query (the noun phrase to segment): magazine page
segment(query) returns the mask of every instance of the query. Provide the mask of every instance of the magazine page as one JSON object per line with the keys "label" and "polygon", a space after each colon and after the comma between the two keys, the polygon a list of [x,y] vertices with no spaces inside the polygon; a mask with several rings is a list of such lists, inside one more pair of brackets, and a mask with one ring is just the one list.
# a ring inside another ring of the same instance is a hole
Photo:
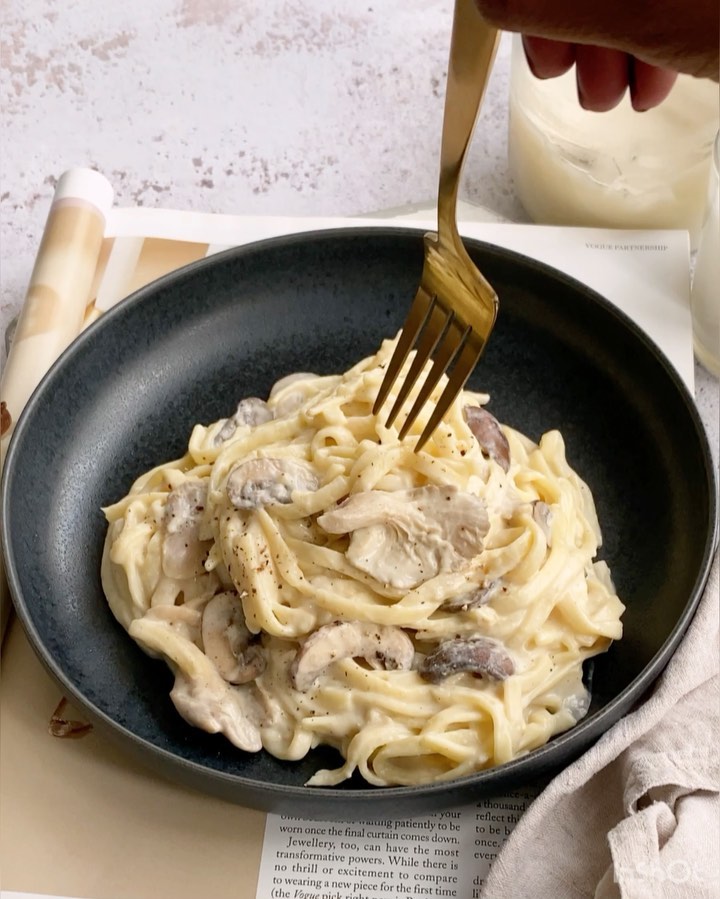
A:
{"label": "magazine page", "polygon": [[480,801],[474,804],[419,817],[337,821],[312,821],[284,815],[268,815],[256,896],[280,899],[373,899],[377,897],[451,897],[455,899],[477,899],[491,863],[523,813],[539,791],[539,786]]}

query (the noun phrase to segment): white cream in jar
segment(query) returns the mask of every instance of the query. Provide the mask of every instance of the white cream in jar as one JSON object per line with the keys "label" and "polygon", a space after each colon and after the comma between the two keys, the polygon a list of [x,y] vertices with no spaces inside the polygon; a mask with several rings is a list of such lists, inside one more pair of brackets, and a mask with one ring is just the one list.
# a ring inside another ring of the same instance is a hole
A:
{"label": "white cream in jar", "polygon": [[510,98],[509,161],[516,192],[531,219],[546,224],[630,228],[679,228],[689,230],[695,246],[702,226],[714,135],[718,128],[718,85],[711,81],[680,75],[669,97],[657,108],[641,113],[634,111],[627,95],[616,109],[602,113],[588,112],[579,106],[574,69],[559,78],[539,81],[529,71],[520,40],[514,39]]}

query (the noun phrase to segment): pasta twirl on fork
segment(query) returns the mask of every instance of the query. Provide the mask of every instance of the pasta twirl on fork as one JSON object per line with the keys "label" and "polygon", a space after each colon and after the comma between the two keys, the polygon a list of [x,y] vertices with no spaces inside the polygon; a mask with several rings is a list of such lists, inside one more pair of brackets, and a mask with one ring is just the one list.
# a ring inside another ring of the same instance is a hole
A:
{"label": "pasta twirl on fork", "polygon": [[601,539],[591,492],[567,463],[560,433],[547,432],[538,444],[494,419],[485,408],[488,396],[464,391],[422,453],[413,452],[414,437],[425,425],[421,417],[403,443],[370,412],[394,343],[386,342],[378,353],[340,376],[293,375],[275,384],[268,400],[244,399],[230,418],[193,429],[186,455],[140,477],[125,498],[105,510],[109,524],[102,566],[103,587],[115,617],[146,652],[164,658],[176,676],[170,698],[186,721],[212,733],[220,732],[243,751],[265,750],[282,759],[299,759],[320,743],[336,747],[345,761],[338,769],[316,771],[309,785],[335,785],[358,771],[372,785],[409,785],[460,777],[523,755],[584,717],[590,700],[582,681],[582,663],[622,636],[622,610],[604,562],[594,561]]}

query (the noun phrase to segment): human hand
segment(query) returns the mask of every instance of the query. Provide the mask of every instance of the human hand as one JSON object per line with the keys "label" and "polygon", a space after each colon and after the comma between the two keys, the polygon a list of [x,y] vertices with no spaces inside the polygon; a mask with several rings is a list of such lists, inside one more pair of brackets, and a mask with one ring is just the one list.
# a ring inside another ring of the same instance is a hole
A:
{"label": "human hand", "polygon": [[668,94],[678,72],[718,79],[718,50],[719,8],[716,0],[608,0],[592,3],[587,0],[476,0],[483,17],[499,28],[522,32],[525,50],[531,70],[540,78],[555,77],[576,66],[579,100],[586,109],[604,111],[618,104],[629,87],[633,106],[640,111],[658,105]]}
{"label": "human hand", "polygon": [[677,77],[675,72],[643,62],[632,55],[619,50],[586,44],[564,42],[537,37],[523,36],[523,44],[530,69],[538,78],[545,79],[561,75],[575,65],[579,102],[585,109],[601,112],[611,109],[619,103],[629,87],[632,106],[639,111],[647,110],[657,105],[667,97]]}

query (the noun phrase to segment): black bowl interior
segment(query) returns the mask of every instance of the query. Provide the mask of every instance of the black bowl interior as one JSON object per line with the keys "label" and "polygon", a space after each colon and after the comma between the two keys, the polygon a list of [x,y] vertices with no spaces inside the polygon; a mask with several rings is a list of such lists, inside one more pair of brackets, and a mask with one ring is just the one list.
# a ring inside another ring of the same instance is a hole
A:
{"label": "black bowl interior", "polygon": [[542,778],[578,755],[641,697],[667,661],[690,620],[706,578],[714,539],[715,493],[709,451],[694,405],[669,363],[628,319],[584,286],[536,262],[492,246],[470,242],[471,253],[502,298],[498,325],[470,386],[490,392],[493,414],[534,438],[555,427],[563,431],[569,460],[593,490],[605,539],[601,554],[609,562],[620,596],[627,605],[624,638],[594,662],[592,713],[578,727],[525,758],[450,784],[377,790],[355,780],[333,790],[303,787],[311,772],[333,758],[323,749],[294,764],[237,751],[224,739],[189,728],[175,712],[168,697],[172,678],[163,664],[145,657],[114,620],[103,597],[98,573],[105,528],[101,507],[123,496],[135,477],[153,465],[183,454],[193,424],[226,416],[243,395],[266,395],[275,379],[295,370],[343,371],[400,328],[422,268],[422,241],[418,231],[369,230],[288,237],[231,251],[164,278],[105,316],[71,347],[36,392],[19,423],[7,461],[3,495],[4,537],[10,584],[19,613],[34,648],[64,690],[129,751],[172,778],[260,809],[324,816],[422,813]]}

